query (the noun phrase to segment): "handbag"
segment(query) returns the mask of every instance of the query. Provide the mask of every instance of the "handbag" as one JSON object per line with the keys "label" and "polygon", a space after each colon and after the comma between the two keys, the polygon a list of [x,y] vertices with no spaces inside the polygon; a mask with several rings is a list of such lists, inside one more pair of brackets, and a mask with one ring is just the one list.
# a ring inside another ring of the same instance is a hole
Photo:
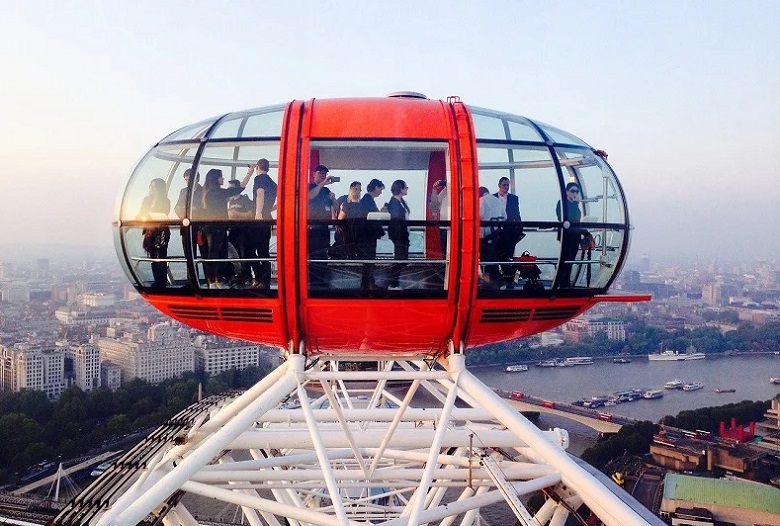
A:
{"label": "handbag", "polygon": [[537,261],[537,257],[530,254],[530,252],[526,250],[520,256],[514,259],[519,263],[519,274],[522,279],[531,280],[535,280],[539,278],[541,274],[541,271],[539,267],[535,262]]}

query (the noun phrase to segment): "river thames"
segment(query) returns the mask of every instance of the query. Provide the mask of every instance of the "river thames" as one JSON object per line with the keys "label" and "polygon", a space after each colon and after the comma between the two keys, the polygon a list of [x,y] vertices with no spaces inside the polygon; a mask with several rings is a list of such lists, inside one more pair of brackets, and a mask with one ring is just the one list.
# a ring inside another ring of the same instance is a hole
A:
{"label": "river thames", "polygon": [[[477,368],[472,371],[488,386],[499,389],[521,391],[527,394],[555,401],[568,403],[583,397],[589,398],[595,395],[607,395],[620,391],[636,388],[663,390],[664,395],[661,399],[642,400],[600,408],[599,410],[637,419],[658,422],[664,415],[675,415],[683,410],[722,405],[747,400],[768,400],[780,393],[780,386],[769,383],[770,376],[780,376],[780,356],[769,354],[757,355],[715,356],[709,355],[703,360],[675,362],[649,362],[646,357],[633,357],[631,363],[615,364],[610,360],[596,360],[594,364],[569,367],[542,368],[530,365],[528,372],[506,373],[503,366]],[[569,431],[572,443],[569,451],[578,454],[592,444],[597,435],[592,429],[564,418],[541,414],[538,423],[540,428],[561,427]],[[692,391],[663,389],[664,383],[674,379],[690,382],[699,381],[705,385],[703,389]],[[715,393],[716,388],[737,390],[732,393]]]}

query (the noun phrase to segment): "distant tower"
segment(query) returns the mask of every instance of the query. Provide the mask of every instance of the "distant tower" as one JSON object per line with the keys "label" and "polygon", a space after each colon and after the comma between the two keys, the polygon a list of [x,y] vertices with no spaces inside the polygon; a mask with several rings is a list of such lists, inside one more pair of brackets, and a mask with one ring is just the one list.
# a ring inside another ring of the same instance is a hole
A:
{"label": "distant tower", "polygon": [[36,262],[36,277],[39,279],[47,279],[50,275],[50,267],[48,258],[39,258]]}
{"label": "distant tower", "polygon": [[650,269],[650,259],[649,254],[645,253],[643,253],[640,257],[640,270],[643,272],[648,272]]}

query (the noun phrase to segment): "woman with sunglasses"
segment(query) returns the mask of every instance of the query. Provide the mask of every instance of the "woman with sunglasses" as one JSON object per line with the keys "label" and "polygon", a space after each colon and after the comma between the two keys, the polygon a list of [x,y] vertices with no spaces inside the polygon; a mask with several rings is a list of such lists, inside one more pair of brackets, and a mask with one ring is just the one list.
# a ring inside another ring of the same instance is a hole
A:
{"label": "woman with sunglasses", "polygon": [[570,223],[570,227],[563,230],[562,241],[562,256],[563,262],[559,286],[561,288],[567,288],[571,287],[571,281],[572,263],[575,259],[580,245],[581,229],[573,225],[580,222],[582,214],[580,208],[580,189],[577,183],[571,182],[566,185],[565,215],[562,210],[561,202],[557,202],[556,213],[559,220],[566,220]]}

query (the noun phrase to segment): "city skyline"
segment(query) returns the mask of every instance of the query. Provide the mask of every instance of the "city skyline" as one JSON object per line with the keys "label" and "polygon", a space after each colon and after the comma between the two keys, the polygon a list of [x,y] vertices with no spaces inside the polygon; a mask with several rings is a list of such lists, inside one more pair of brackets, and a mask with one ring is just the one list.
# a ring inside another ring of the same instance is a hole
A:
{"label": "city skyline", "polygon": [[[380,96],[406,88],[437,98],[458,95],[467,103],[541,119],[607,151],[628,197],[634,233],[631,250],[664,256],[701,257],[730,256],[777,258],[780,253],[771,223],[761,218],[777,206],[765,186],[779,174],[776,166],[761,159],[761,152],[772,151],[780,132],[780,46],[772,31],[780,4],[756,1],[740,7],[724,2],[656,3],[644,6],[565,2],[547,6],[498,2],[474,5],[465,2],[414,4],[414,18],[402,6],[392,12],[377,5],[290,3],[258,6],[250,2],[231,2],[229,12],[207,4],[180,3],[108,5],[85,2],[59,5],[34,2],[9,6],[0,25],[0,40],[11,52],[0,81],[3,91],[2,165],[9,175],[0,210],[0,244],[15,242],[110,246],[114,203],[137,159],[155,142],[173,130],[215,114],[299,99],[352,96]],[[24,228],[7,228],[24,220]]]}

